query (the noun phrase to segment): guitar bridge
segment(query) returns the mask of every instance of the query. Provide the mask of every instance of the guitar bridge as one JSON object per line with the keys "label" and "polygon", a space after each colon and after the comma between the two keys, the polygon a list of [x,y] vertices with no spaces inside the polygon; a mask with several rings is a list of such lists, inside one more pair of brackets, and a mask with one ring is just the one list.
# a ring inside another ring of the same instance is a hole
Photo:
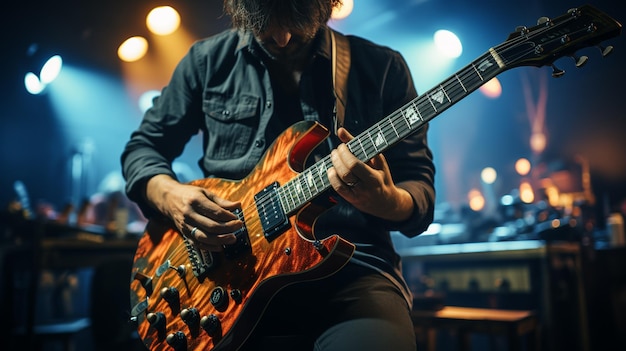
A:
{"label": "guitar bridge", "polygon": [[285,230],[290,224],[281,204],[277,191],[279,186],[277,182],[274,182],[254,196],[255,202],[265,238],[270,241]]}
{"label": "guitar bridge", "polygon": [[201,278],[213,267],[214,263],[213,254],[209,251],[201,250],[195,247],[195,246],[191,240],[185,237],[183,238],[188,254],[189,260],[191,264],[193,273],[197,278]]}

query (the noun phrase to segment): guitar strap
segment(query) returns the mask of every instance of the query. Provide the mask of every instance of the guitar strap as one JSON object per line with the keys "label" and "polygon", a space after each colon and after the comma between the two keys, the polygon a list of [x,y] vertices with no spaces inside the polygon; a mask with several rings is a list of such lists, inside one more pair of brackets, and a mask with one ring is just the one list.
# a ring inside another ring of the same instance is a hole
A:
{"label": "guitar strap", "polygon": [[[335,98],[334,115],[334,131],[336,136],[338,128],[344,125],[345,110],[347,101],[347,80],[350,67],[350,49],[348,39],[343,35],[331,29],[332,55],[331,53],[332,74]],[[394,278],[391,274],[360,260],[352,258],[356,262],[360,262],[359,265],[367,266],[377,271],[391,281],[403,294],[411,310],[413,298],[406,283],[402,278],[398,279]]]}
{"label": "guitar strap", "polygon": [[347,80],[351,62],[349,42],[345,36],[331,29],[331,38],[332,50],[331,54],[332,76],[335,99],[333,122],[335,135],[337,132],[338,128],[344,125],[345,111],[347,100]]}

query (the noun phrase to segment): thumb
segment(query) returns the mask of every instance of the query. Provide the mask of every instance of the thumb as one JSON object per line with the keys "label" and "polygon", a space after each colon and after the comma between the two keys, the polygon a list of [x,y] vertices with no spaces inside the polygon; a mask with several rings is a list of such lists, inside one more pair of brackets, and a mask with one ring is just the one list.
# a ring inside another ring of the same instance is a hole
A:
{"label": "thumb", "polygon": [[228,210],[234,210],[241,206],[241,203],[238,201],[233,201],[225,199],[215,194],[211,193],[207,193],[207,197],[208,197],[215,203],[221,207]]}
{"label": "thumb", "polygon": [[355,137],[343,127],[340,127],[337,131],[337,135],[341,142],[345,143],[353,139]]}

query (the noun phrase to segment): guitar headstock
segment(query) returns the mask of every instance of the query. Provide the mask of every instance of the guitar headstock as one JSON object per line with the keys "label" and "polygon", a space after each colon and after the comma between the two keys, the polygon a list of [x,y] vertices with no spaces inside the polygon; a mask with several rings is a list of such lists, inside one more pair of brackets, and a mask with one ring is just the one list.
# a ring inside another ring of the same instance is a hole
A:
{"label": "guitar headstock", "polygon": [[567,13],[553,19],[543,17],[538,20],[538,24],[532,27],[518,27],[516,31],[510,34],[504,43],[494,48],[503,59],[503,64],[507,69],[519,66],[552,66],[554,70],[553,76],[558,77],[563,75],[564,71],[560,70],[554,66],[553,62],[562,57],[569,56],[573,58],[577,67],[584,65],[589,57],[575,55],[578,50],[588,47],[597,46],[600,50],[602,56],[608,56],[613,50],[612,46],[602,47],[601,43],[606,40],[620,35],[622,27],[620,23],[603,12],[590,5],[585,5],[577,8],[570,9]]}

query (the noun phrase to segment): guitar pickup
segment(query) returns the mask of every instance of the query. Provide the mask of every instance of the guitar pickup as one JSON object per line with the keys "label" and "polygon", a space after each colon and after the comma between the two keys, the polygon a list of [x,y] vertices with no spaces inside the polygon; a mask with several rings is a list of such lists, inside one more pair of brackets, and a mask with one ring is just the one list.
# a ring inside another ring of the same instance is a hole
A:
{"label": "guitar pickup", "polygon": [[281,204],[277,190],[279,186],[277,182],[274,182],[255,195],[254,198],[260,220],[265,238],[270,241],[285,230],[290,224]]}

